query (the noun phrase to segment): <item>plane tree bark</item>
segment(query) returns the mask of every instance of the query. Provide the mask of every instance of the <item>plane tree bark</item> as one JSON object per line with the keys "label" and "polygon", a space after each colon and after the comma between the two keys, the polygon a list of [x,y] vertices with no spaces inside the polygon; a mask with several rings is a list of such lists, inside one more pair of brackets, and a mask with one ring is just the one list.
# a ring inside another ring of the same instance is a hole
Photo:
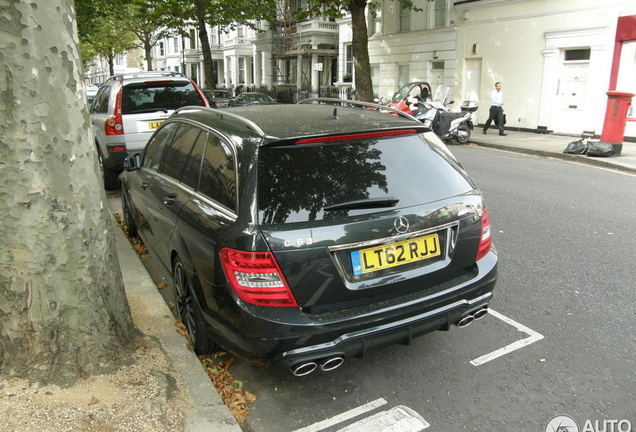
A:
{"label": "plane tree bark", "polygon": [[24,1],[3,1],[0,6],[0,38],[4,47],[0,54],[0,221],[0,377],[21,377],[48,383],[69,384],[79,377],[110,371],[126,358],[127,341],[135,340],[138,332],[133,326],[118,264],[112,227],[94,148],[80,62],[73,4],[72,0],[31,0]]}

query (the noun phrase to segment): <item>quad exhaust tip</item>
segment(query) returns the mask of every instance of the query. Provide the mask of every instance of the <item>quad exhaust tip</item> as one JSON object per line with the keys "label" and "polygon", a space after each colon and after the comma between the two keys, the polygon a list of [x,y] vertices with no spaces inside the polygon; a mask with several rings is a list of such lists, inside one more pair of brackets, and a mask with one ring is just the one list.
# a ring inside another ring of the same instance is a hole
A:
{"label": "quad exhaust tip", "polygon": [[334,370],[339,367],[344,363],[344,357],[340,356],[336,356],[327,359],[321,362],[319,366],[318,362],[312,361],[301,363],[290,368],[292,374],[298,377],[305,376],[310,374],[319,368],[323,371],[326,372]]}
{"label": "quad exhaust tip", "polygon": [[458,327],[463,328],[469,325],[474,321],[481,319],[485,316],[486,316],[488,312],[488,307],[484,307],[474,312],[463,317],[457,324]]}

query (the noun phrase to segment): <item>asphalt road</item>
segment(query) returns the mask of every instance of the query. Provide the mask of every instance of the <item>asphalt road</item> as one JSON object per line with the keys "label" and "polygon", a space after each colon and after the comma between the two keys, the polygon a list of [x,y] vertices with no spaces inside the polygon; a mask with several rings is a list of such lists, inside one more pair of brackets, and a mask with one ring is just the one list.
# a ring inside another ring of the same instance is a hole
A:
{"label": "asphalt road", "polygon": [[[434,333],[415,339],[413,345],[391,347],[373,352],[363,359],[350,359],[339,369],[327,373],[319,372],[301,378],[236,359],[231,371],[247,390],[259,396],[243,429],[252,432],[335,431],[344,428],[351,431],[546,431],[546,423],[557,414],[574,417],[582,431],[590,420],[590,430],[627,431],[630,423],[636,429],[636,258],[636,176],[562,161],[469,146],[451,148],[484,192],[494,228],[494,241],[500,256],[499,279],[490,315],[466,328]],[[568,425],[566,417],[550,423],[548,431],[556,431],[555,424]],[[162,277],[150,261],[149,271],[159,284]]]}
{"label": "asphalt road", "polygon": [[[379,416],[391,423],[390,410],[401,405],[413,409],[425,422],[426,431],[543,431],[551,417],[564,414],[575,418],[582,431],[588,419],[597,426],[626,430],[628,420],[636,429],[636,288],[636,176],[571,163],[481,148],[450,146],[484,192],[494,228],[494,242],[500,254],[500,275],[492,309],[497,312],[468,327],[422,336],[410,346],[391,347],[374,352],[364,359],[352,359],[331,373],[316,373],[300,379],[270,371],[238,361],[232,372],[258,397],[245,429],[254,431],[337,430],[348,426],[353,430],[375,431],[366,419]],[[511,351],[482,364],[487,359],[508,347]],[[402,428],[407,422],[385,430],[419,430]]]}

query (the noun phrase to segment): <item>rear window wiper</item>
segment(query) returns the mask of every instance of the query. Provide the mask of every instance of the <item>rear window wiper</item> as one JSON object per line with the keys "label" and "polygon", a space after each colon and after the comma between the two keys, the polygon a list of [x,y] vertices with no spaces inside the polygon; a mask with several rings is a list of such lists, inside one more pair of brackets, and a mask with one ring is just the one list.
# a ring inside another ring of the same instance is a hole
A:
{"label": "rear window wiper", "polygon": [[399,198],[389,197],[385,197],[383,198],[373,198],[358,200],[349,201],[327,206],[324,207],[324,211],[328,211],[350,209],[363,209],[374,208],[393,207],[399,202]]}

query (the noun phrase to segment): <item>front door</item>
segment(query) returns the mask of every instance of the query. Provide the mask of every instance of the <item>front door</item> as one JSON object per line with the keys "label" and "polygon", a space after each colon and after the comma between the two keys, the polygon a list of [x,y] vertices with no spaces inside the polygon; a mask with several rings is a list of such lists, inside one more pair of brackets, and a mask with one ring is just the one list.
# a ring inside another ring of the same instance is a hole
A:
{"label": "front door", "polygon": [[587,102],[587,79],[589,62],[584,62],[568,63],[564,62],[558,77],[556,99],[552,107],[551,124],[551,129],[558,133],[581,134],[587,127],[585,122],[586,118]]}

